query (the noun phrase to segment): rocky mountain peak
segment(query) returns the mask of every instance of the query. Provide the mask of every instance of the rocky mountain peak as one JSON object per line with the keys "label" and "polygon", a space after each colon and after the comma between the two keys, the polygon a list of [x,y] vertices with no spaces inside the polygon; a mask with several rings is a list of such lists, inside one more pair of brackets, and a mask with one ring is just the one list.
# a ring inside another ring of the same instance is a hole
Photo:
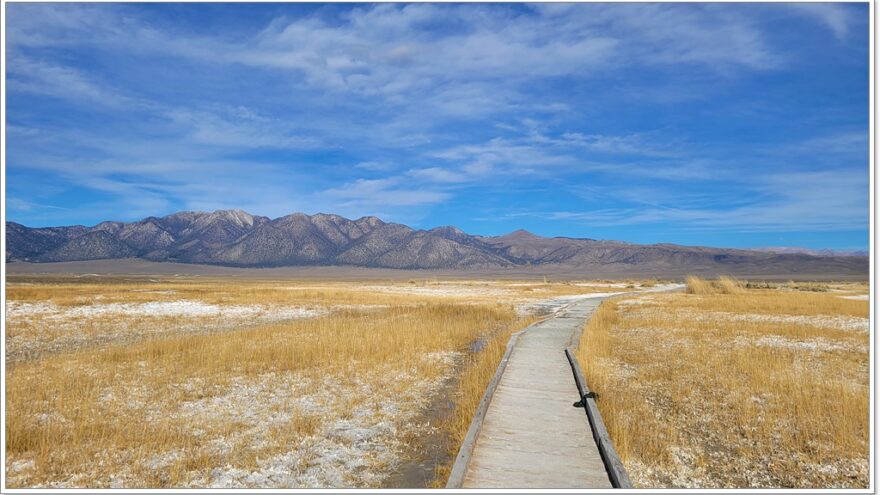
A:
{"label": "rocky mountain peak", "polygon": [[540,239],[543,238],[523,229],[518,229],[500,237],[504,239],[515,240],[519,239],[526,240]]}
{"label": "rocky mountain peak", "polygon": [[807,256],[800,254],[682,246],[667,244],[643,245],[562,237],[544,238],[522,229],[497,237],[473,236],[453,226],[444,226],[426,230],[415,230],[405,225],[385,222],[374,216],[366,216],[353,221],[334,214],[320,213],[313,216],[297,213],[274,219],[252,215],[242,210],[218,210],[213,212],[180,212],[160,218],[150,217],[136,223],[103,222],[91,228],[82,226],[31,228],[9,221],[6,228],[7,261],[50,262],[138,257],[150,260],[252,267],[314,265],[352,265],[368,267],[419,269],[455,269],[502,268],[514,266],[555,266],[587,275],[593,270],[608,271],[614,267],[627,270],[675,270],[688,274],[695,268],[729,273],[743,266],[755,272],[816,273],[867,274],[868,265],[866,256]]}
{"label": "rocky mountain peak", "polygon": [[217,210],[208,214],[209,221],[228,221],[240,227],[249,227],[254,225],[254,216],[240,209],[232,209],[230,210]]}

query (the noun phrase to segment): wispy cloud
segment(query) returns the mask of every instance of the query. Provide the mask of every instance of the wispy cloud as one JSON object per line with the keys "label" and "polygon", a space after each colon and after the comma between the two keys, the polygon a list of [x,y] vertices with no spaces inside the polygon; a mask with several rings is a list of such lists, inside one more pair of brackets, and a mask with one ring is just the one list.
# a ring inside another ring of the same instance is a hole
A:
{"label": "wispy cloud", "polygon": [[138,104],[135,100],[107,85],[96,81],[91,77],[79,70],[56,64],[38,61],[22,55],[14,55],[8,65],[8,83],[11,91],[39,94],[66,100],[72,103],[82,105],[100,105],[119,109]]}
{"label": "wispy cloud", "polygon": [[791,6],[820,23],[830,30],[838,40],[844,39],[848,33],[853,19],[851,14],[844,5],[831,3],[796,3]]}
{"label": "wispy cloud", "polygon": [[868,218],[867,196],[868,192],[864,176],[858,173],[841,173],[822,172],[816,173],[773,174],[762,177],[744,192],[744,204],[731,207],[720,207],[708,197],[700,204],[681,206],[673,202],[672,206],[631,199],[632,206],[619,208],[601,208],[588,211],[541,211],[508,213],[512,217],[534,217],[552,220],[572,220],[596,226],[671,224],[682,230],[697,229],[715,231],[754,232],[783,232],[808,230],[826,232],[842,231],[864,228]]}
{"label": "wispy cloud", "polygon": [[375,161],[371,160],[367,161],[360,162],[354,165],[355,168],[364,169],[364,170],[386,172],[396,167],[392,162],[382,161]]}
{"label": "wispy cloud", "polygon": [[297,134],[296,127],[283,120],[262,116],[243,106],[227,108],[216,111],[198,111],[176,108],[161,112],[171,121],[172,125],[179,126],[187,130],[191,142],[222,147],[245,148],[282,148],[305,149],[320,147],[320,143],[315,137]]}
{"label": "wispy cloud", "polygon": [[64,207],[52,205],[36,203],[18,198],[9,198],[7,201],[7,205],[11,208],[29,212],[43,210],[58,210],[67,211],[70,209]]}
{"label": "wispy cloud", "polygon": [[398,178],[390,178],[386,179],[359,179],[336,188],[332,188],[326,191],[325,194],[341,199],[344,207],[363,206],[374,207],[378,205],[393,206],[415,206],[439,203],[449,198],[449,194],[439,191],[420,190],[409,187]]}
{"label": "wispy cloud", "polygon": [[[862,96],[867,65],[866,9],[859,5],[615,4],[494,4],[222,5],[203,17],[201,4],[14,4],[8,6],[8,178],[11,218],[28,219],[121,216],[127,219],[185,208],[239,207],[267,215],[324,210],[357,216],[369,213],[419,222],[457,223],[494,214],[550,220],[545,225],[619,228],[621,237],[650,234],[644,227],[732,232],[855,229],[865,225],[859,186],[866,184],[867,123]],[[59,205],[70,210],[54,210],[36,205]]]}
{"label": "wispy cloud", "polygon": [[[309,84],[325,90],[353,92],[394,101],[402,95],[433,95],[435,101],[461,106],[451,113],[467,111],[461,100],[474,102],[483,107],[513,88],[484,85],[487,81],[507,79],[513,82],[542,77],[585,75],[631,65],[692,63],[715,67],[735,65],[753,69],[773,68],[779,60],[750,21],[728,9],[652,4],[626,5],[581,5],[562,16],[556,11],[536,6],[536,16],[510,6],[398,5],[357,6],[340,17],[314,16],[275,19],[254,37],[235,41],[163,32],[115,9],[73,8],[71,17],[60,14],[68,8],[48,5],[17,7],[31,14],[9,35],[14,45],[31,46],[107,43],[107,50],[153,51],[210,63],[240,64],[291,71]],[[454,29],[431,29],[440,23]]]}

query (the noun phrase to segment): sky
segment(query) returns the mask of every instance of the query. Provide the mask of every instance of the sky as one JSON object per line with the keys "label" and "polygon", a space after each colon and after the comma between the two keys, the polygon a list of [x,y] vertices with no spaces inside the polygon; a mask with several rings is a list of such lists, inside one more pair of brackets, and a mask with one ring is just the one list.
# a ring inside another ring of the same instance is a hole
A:
{"label": "sky", "polygon": [[869,217],[868,4],[124,4],[6,3],[6,219],[30,226],[93,225],[104,220],[130,221],[186,210],[240,209],[273,218],[295,212],[339,214],[351,218],[370,215],[422,229],[452,224],[472,234],[496,235],[522,228],[541,235],[736,247],[789,246],[867,250]]}

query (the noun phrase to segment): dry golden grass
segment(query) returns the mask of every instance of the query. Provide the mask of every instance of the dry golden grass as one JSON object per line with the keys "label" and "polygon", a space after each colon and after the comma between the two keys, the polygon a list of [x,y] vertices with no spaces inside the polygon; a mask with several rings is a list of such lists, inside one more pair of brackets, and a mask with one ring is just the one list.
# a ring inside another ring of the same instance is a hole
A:
{"label": "dry golden grass", "polygon": [[[333,305],[397,304],[401,303],[436,302],[440,299],[476,302],[515,302],[540,298],[608,291],[608,286],[618,285],[611,282],[560,282],[544,283],[536,281],[445,281],[432,280],[390,281],[383,280],[354,282],[234,280],[205,278],[178,278],[138,279],[101,277],[97,278],[54,277],[49,284],[30,277],[11,277],[7,284],[7,300],[23,302],[51,302],[59,306],[92,305],[100,295],[100,303],[135,303],[178,300],[192,300],[210,304],[299,304],[303,303]],[[626,288],[616,287],[617,292]]]}
{"label": "dry golden grass", "polygon": [[[187,405],[233,393],[239,383],[258,384],[266,377],[285,377],[278,384],[296,387],[301,382],[297,395],[318,395],[328,379],[341,384],[363,382],[372,390],[403,397],[413,387],[443,379],[450,366],[439,364],[445,353],[460,353],[484,332],[496,331],[515,320],[511,308],[475,305],[465,306],[440,305],[409,308],[390,308],[376,315],[346,310],[325,318],[273,325],[215,335],[197,335],[155,339],[132,345],[66,354],[10,367],[7,377],[7,454],[17,460],[33,460],[33,472],[17,486],[69,481],[78,486],[105,486],[136,459],[144,460],[170,452],[187,452],[166,469],[166,479],[158,480],[143,476],[150,471],[148,462],[132,465],[136,469],[124,477],[128,486],[184,486],[207,475],[204,469],[230,464],[240,469],[256,469],[256,458],[271,456],[290,448],[291,440],[312,434],[316,428],[333,422],[333,413],[343,416],[346,409],[357,409],[363,391],[353,386],[349,396],[335,398],[345,404],[320,411],[320,415],[294,416],[261,439],[264,443],[256,448],[240,447],[222,455],[211,448],[212,442],[229,437],[243,427],[234,419],[234,413],[197,427],[198,436],[180,415]],[[408,397],[414,402],[398,406],[420,409],[420,397]],[[292,407],[289,400],[279,406]]]}
{"label": "dry golden grass", "polygon": [[[578,352],[590,386],[599,393],[599,405],[613,441],[638,487],[795,487],[799,488],[866,487],[868,482],[868,302],[843,299],[832,294],[778,290],[744,290],[740,284],[728,294],[704,280],[688,278],[688,293],[653,295],[626,301],[604,303],[586,326]],[[837,289],[860,291],[863,287],[848,285]]]}
{"label": "dry golden grass", "polygon": [[[458,433],[466,430],[475,406],[495,368],[510,334],[534,319],[517,315],[516,304],[566,295],[608,291],[605,286],[528,282],[435,281],[338,283],[180,279],[137,280],[96,277],[86,281],[60,277],[45,284],[35,280],[13,280],[8,286],[7,309],[18,308],[7,322],[7,349],[26,349],[7,365],[7,482],[10,487],[360,486],[379,487],[399,465],[400,455],[427,433],[426,406],[458,375],[455,415],[443,427],[451,437],[450,449],[458,449]],[[185,314],[135,314],[147,305],[180,303],[236,309],[262,307],[258,313]],[[263,319],[294,307],[322,310],[303,319]],[[476,339],[487,342],[480,352],[470,352]]]}
{"label": "dry golden grass", "polygon": [[158,279],[98,277],[81,278],[56,276],[44,284],[33,278],[13,278],[8,285],[7,312],[15,317],[7,332],[7,362],[39,358],[43,354],[69,351],[102,345],[123,344],[179,333],[216,333],[278,321],[290,320],[353,307],[360,308],[436,304],[500,304],[523,305],[530,301],[610,290],[607,285],[592,283],[544,283],[532,281],[439,281],[433,280],[348,282],[243,280],[231,282],[223,279],[187,278],[162,278]]}
{"label": "dry golden grass", "polygon": [[719,292],[723,294],[740,294],[744,292],[743,284],[739,281],[732,277],[724,276],[718,277],[717,285]]}
{"label": "dry golden grass", "polygon": [[720,293],[721,294],[742,294],[745,289],[745,284],[730,276],[721,276],[715,281],[707,281],[695,276],[688,276],[686,279],[686,293],[691,294],[700,294],[704,295]]}
{"label": "dry golden grass", "polygon": [[689,294],[711,294],[716,292],[710,283],[698,277],[694,276],[686,276],[686,286],[687,284],[686,292]]}

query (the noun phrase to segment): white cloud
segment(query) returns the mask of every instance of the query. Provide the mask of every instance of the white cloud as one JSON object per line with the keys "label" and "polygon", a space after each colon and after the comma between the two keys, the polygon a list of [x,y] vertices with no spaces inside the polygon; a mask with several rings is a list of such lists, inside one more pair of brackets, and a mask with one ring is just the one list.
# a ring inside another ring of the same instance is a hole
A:
{"label": "white cloud", "polygon": [[548,148],[527,143],[512,139],[497,137],[484,143],[455,146],[448,149],[431,153],[432,156],[439,158],[470,163],[480,163],[488,165],[503,165],[509,170],[513,168],[523,171],[533,170],[533,167],[542,167],[555,164],[566,163],[571,163],[571,157],[552,153]]}
{"label": "white cloud", "polygon": [[388,171],[394,168],[395,166],[392,162],[384,161],[365,161],[357,163],[353,167],[358,168],[371,171]]}
{"label": "white cloud", "polygon": [[287,122],[260,116],[251,110],[244,107],[211,112],[179,108],[169,109],[161,112],[175,124],[187,128],[192,142],[222,147],[251,148],[281,148],[306,149],[318,147],[320,143],[313,137],[296,134]]}
{"label": "white cloud", "polygon": [[[557,16],[553,8],[543,7],[529,14],[503,6],[411,4],[407,5],[381,4],[356,8],[336,19],[314,15],[294,19],[278,18],[250,38],[233,42],[219,38],[183,36],[161,31],[125,13],[126,9],[62,6],[19,7],[13,10],[16,28],[10,35],[12,45],[26,46],[76,43],[99,43],[108,50],[149,51],[213,63],[239,64],[288,70],[301,75],[307,83],[322,90],[343,91],[394,99],[404,95],[433,95],[439,89],[448,94],[473,95],[491,99],[493,90],[480,85],[484,81],[506,79],[513,83],[519,80],[570,75],[588,78],[595,73],[640,65],[695,63],[713,68],[737,66],[753,69],[773,68],[781,59],[768,46],[759,30],[728,7],[707,8],[697,5],[639,4],[580,4],[568,7],[566,16]],[[446,29],[432,30],[438,22],[447,25]],[[452,108],[452,114],[466,107]],[[70,12],[70,19],[60,14]]]}
{"label": "white cloud", "polygon": [[625,36],[627,45],[620,49],[625,62],[637,62],[647,64],[699,64],[715,70],[727,70],[738,67],[756,70],[774,69],[784,63],[784,56],[774,51],[767,42],[763,34],[748,18],[741,15],[741,10],[722,5],[637,3],[609,5],[603,9],[597,4],[575,16],[569,17],[571,23],[584,22],[592,28],[610,26],[613,32],[622,36],[626,33],[638,33],[632,36]]}
{"label": "white cloud", "polygon": [[796,10],[822,24],[831,31],[838,40],[843,40],[847,36],[852,18],[845,5],[830,3],[793,3],[788,5]]}
{"label": "white cloud", "polygon": [[[682,155],[681,151],[670,145],[668,138],[662,145],[658,137],[647,138],[638,134],[616,135],[587,134],[575,132],[564,132],[557,136],[541,133],[544,126],[527,120],[520,125],[502,125],[506,130],[522,132],[507,138],[497,137],[480,144],[461,145],[427,153],[434,158],[438,158],[457,164],[458,168],[430,168],[410,171],[410,175],[439,182],[464,182],[481,180],[487,176],[502,174],[511,175],[536,174],[555,175],[576,170],[659,178],[682,179],[706,178],[718,174],[717,170],[698,160],[692,159],[679,159],[673,162],[667,160]],[[602,162],[594,158],[595,154],[644,157],[653,159],[664,158],[665,162],[651,161],[647,163]]]}
{"label": "white cloud", "polygon": [[7,6],[8,17],[4,26],[7,30],[7,46],[22,47],[46,47],[72,45],[87,43],[98,43],[123,38],[137,22],[131,17],[125,15],[123,10],[112,4],[97,5],[79,4],[21,3]]}
{"label": "white cloud", "polygon": [[818,136],[805,140],[792,146],[792,150],[796,148],[811,153],[821,152],[826,153],[863,153],[867,161],[867,155],[869,143],[869,133],[865,130],[860,131],[842,132],[836,132],[831,134]]}
{"label": "white cloud", "polygon": [[515,217],[530,216],[555,220],[574,220],[597,227],[657,224],[675,225],[678,229],[687,230],[746,232],[840,231],[866,229],[868,225],[868,194],[866,173],[847,170],[836,172],[804,172],[765,175],[752,178],[749,183],[737,185],[745,205],[725,204],[712,199],[688,206],[652,204],[638,200],[639,206],[602,208],[585,211],[557,211],[521,212],[510,214]]}
{"label": "white cloud", "polygon": [[327,195],[344,200],[343,206],[349,207],[357,205],[366,208],[378,208],[390,206],[398,207],[405,206],[415,206],[439,203],[449,198],[449,194],[444,192],[420,189],[409,187],[398,177],[380,179],[358,179],[338,187],[323,191]]}
{"label": "white cloud", "polygon": [[29,212],[41,210],[58,210],[69,211],[69,208],[46,204],[43,204],[30,201],[15,197],[10,196],[6,198],[7,207],[12,210],[24,211]]}
{"label": "white cloud", "polygon": [[426,180],[431,182],[448,183],[458,183],[465,182],[470,178],[468,174],[454,171],[438,167],[427,167],[429,168],[413,169],[407,171],[406,175],[418,179]]}
{"label": "white cloud", "polygon": [[9,61],[7,65],[7,74],[10,92],[24,92],[41,94],[66,100],[77,104],[98,105],[119,108],[130,108],[139,104],[135,100],[104,84],[97,82],[89,75],[75,69],[51,63],[33,60],[23,55],[16,53]]}

